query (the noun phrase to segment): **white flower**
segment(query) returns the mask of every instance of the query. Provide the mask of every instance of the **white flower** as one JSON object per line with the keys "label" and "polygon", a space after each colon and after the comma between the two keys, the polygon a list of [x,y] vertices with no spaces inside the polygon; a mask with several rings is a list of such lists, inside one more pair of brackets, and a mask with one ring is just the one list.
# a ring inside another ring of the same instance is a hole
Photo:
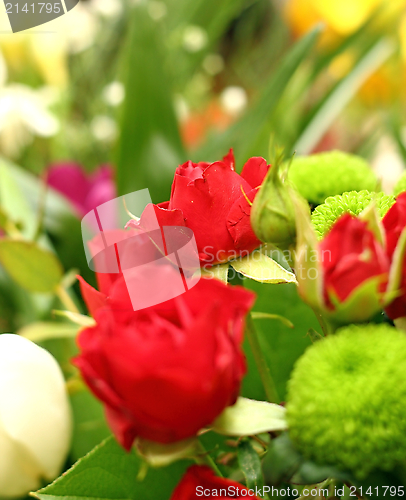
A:
{"label": "white flower", "polygon": [[72,426],[70,409],[63,376],[58,364],[48,352],[25,338],[11,334],[1,334],[0,340],[0,497],[19,497],[39,488],[43,479],[49,482],[59,474],[69,450]]}
{"label": "white flower", "polygon": [[56,117],[48,110],[48,106],[54,101],[55,95],[52,89],[45,87],[37,90],[21,84],[11,84],[6,86],[0,87],[0,149],[7,155],[11,157],[17,156],[21,149],[30,143],[33,135],[38,135],[44,137],[49,137],[55,135],[59,129],[59,123]]}
{"label": "white flower", "polygon": [[108,116],[102,115],[97,115],[92,119],[90,126],[91,132],[95,138],[99,141],[104,142],[111,142],[115,140],[118,134],[118,130],[116,122]]}
{"label": "white flower", "polygon": [[122,103],[125,97],[125,89],[123,84],[118,81],[114,81],[104,87],[102,95],[104,101],[109,105],[115,107]]}
{"label": "white flower", "polygon": [[35,27],[16,34],[12,33],[5,9],[0,9],[0,30],[2,34],[0,38],[0,48],[10,68],[14,68],[20,71],[27,67],[34,66],[48,85],[65,88],[69,81],[68,59],[70,53],[78,53],[93,45],[99,26],[98,18],[90,8],[85,6],[85,2],[81,2],[65,15],[59,17],[46,24],[46,27]]}
{"label": "white flower", "polygon": [[246,108],[248,101],[247,95],[245,91],[242,87],[234,86],[229,86],[223,90],[220,96],[220,101],[223,108],[226,112],[232,115],[238,115]]}
{"label": "white flower", "polygon": [[185,49],[189,52],[193,53],[198,52],[206,46],[208,42],[208,36],[206,31],[202,27],[195,25],[188,25],[185,29],[183,35],[183,45]]}

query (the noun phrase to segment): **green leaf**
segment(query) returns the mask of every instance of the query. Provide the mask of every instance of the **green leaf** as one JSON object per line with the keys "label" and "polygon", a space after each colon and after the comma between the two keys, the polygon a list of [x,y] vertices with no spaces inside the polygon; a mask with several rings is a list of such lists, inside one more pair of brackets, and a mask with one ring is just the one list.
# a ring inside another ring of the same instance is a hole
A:
{"label": "green leaf", "polygon": [[264,432],[285,430],[287,426],[285,418],[285,408],[279,405],[262,401],[257,401],[240,397],[234,405],[227,407],[219,417],[213,423],[212,428],[215,432],[232,436],[250,436]]}
{"label": "green leaf", "polygon": [[296,450],[287,433],[285,433],[271,441],[269,448],[263,462],[264,484],[276,486],[283,482],[288,482],[299,468],[303,460],[303,458],[300,453]]}
{"label": "green leaf", "polygon": [[80,460],[66,473],[50,485],[34,493],[35,497],[43,500],[168,500],[173,490],[180,480],[187,467],[192,462],[180,461],[165,468],[155,469],[149,468],[143,481],[136,478],[143,464],[142,460],[133,452],[127,453],[117,444],[112,436],[98,446],[89,454]]}
{"label": "green leaf", "polygon": [[1,206],[0,208],[0,229],[5,229],[9,218],[5,211]]}
{"label": "green leaf", "polygon": [[70,323],[54,322],[35,322],[24,327],[17,332],[20,335],[36,343],[49,339],[64,338],[70,337],[75,338],[80,328]]}
{"label": "green leaf", "polygon": [[106,422],[103,406],[90,392],[82,383],[79,390],[74,390],[70,395],[70,400],[74,419],[74,426],[72,440],[71,456],[74,461],[79,459],[88,453],[111,434]]}
{"label": "green leaf", "polygon": [[305,460],[300,465],[297,471],[291,479],[291,482],[295,484],[300,484],[304,485],[320,483],[328,478],[333,478],[339,480],[348,482],[352,479],[350,474],[342,471],[333,466],[327,465],[318,465],[311,461]]}
{"label": "green leaf", "polygon": [[44,293],[53,291],[59,283],[63,275],[62,267],[56,256],[51,252],[40,248],[36,243],[27,241],[14,240],[7,238],[0,239],[0,262],[14,280],[21,286],[27,290],[33,292],[40,292]]}
{"label": "green leaf", "polygon": [[339,81],[329,94],[325,97],[315,109],[311,120],[304,129],[294,145],[293,150],[302,155],[309,154],[314,148],[337,117],[342,110],[356,93],[362,85],[368,78],[372,74],[392,55],[396,48],[394,43],[388,39],[382,38],[377,41],[361,58],[355,66],[346,77]]}
{"label": "green leaf", "polygon": [[229,262],[224,264],[221,264],[215,265],[206,269],[204,267],[201,269],[201,273],[202,277],[215,278],[216,278],[225,283],[227,283],[228,277]]}
{"label": "green leaf", "polygon": [[262,253],[260,249],[253,252],[247,256],[230,261],[230,264],[236,271],[244,276],[256,281],[263,283],[271,283],[275,284],[288,283],[296,283],[296,278],[294,274],[288,271],[275,261],[263,253]]}
{"label": "green leaf", "polygon": [[147,11],[147,5],[142,2],[132,8],[129,34],[123,64],[125,74],[123,78],[126,98],[122,108],[119,145],[117,155],[117,182],[120,195],[145,188],[149,189],[153,201],[160,202],[169,198],[171,183],[176,166],[184,157],[184,152],[173,107],[170,78],[166,70],[167,68],[160,24],[153,21]]}
{"label": "green leaf", "polygon": [[[89,269],[85,253],[83,249],[83,242],[80,221],[67,200],[58,192],[48,187],[45,200],[44,225],[46,229],[53,237],[53,243],[55,250],[61,261],[66,269],[78,268],[82,276],[89,284],[95,284],[94,272]],[[27,236],[34,235],[37,223],[33,215],[39,213],[39,207],[43,199],[43,192],[40,179],[29,172],[7,161],[7,172],[21,191],[25,201],[29,208],[29,212],[32,219],[29,226],[30,232]],[[24,220],[25,226],[28,222]]]}
{"label": "green leaf", "polygon": [[254,449],[249,439],[242,439],[238,446],[238,460],[239,466],[245,477],[247,488],[255,490],[257,488],[262,489],[264,484],[260,458]]}
{"label": "green leaf", "polygon": [[286,318],[280,315],[260,312],[252,312],[251,315],[253,319],[268,319],[277,320],[289,328],[294,328],[294,326],[292,322]]}
{"label": "green leaf", "polygon": [[36,227],[36,219],[35,212],[32,211],[22,191],[13,176],[11,171],[9,162],[1,158],[0,159],[0,204],[8,218],[21,226],[23,235],[28,238],[32,238],[34,235]]}
{"label": "green leaf", "polygon": [[[297,285],[291,284],[279,286],[264,284],[250,280],[244,280],[244,286],[255,292],[257,296],[255,307],[255,311],[266,311],[286,317],[295,325],[295,329],[290,329],[280,322],[259,319],[255,319],[255,325],[260,342],[262,352],[268,364],[280,398],[284,400],[286,396],[286,385],[294,364],[311,342],[307,334],[309,328],[319,328],[319,324],[311,308],[304,303],[297,294]],[[244,351],[247,358],[248,368],[247,373],[243,380],[243,387],[242,396],[253,399],[266,399],[259,376],[247,339],[244,340]]]}
{"label": "green leaf", "polygon": [[265,483],[269,485],[276,486],[283,482],[291,482],[294,484],[299,484],[306,485],[319,483],[328,478],[332,478],[344,481],[352,481],[351,475],[330,465],[319,465],[309,460],[306,460],[303,456],[297,449],[287,433],[285,433],[272,440],[265,457],[263,461],[263,470]]}
{"label": "green leaf", "polygon": [[247,111],[241,120],[222,134],[212,139],[196,154],[196,158],[215,161],[227,152],[229,148],[233,147],[238,161],[242,161],[252,155],[259,155],[256,146],[258,138],[271,133],[270,119],[278,104],[291,78],[313,48],[321,31],[321,27],[317,27],[297,42],[287,55],[282,60],[279,68],[269,81],[263,91],[261,96],[255,105]]}
{"label": "green leaf", "polygon": [[[208,53],[218,50],[216,44],[225,34],[234,20],[241,14],[244,8],[257,0],[196,0],[192,2],[188,0],[167,0],[167,15],[163,21],[166,26],[168,35],[167,46],[173,50],[168,51],[170,62],[176,69],[176,79],[178,88],[183,88],[189,84],[195,72],[201,70],[200,65]],[[191,25],[200,28],[207,40],[200,50],[193,52],[189,52],[185,49],[184,40],[184,33]]]}

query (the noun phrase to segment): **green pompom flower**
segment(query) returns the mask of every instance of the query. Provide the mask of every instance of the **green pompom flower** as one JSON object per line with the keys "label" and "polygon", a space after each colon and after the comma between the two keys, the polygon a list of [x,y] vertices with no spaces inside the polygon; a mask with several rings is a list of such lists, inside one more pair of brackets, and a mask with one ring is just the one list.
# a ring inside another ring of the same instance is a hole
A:
{"label": "green pompom flower", "polygon": [[396,197],[402,192],[406,191],[406,172],[404,172],[397,182],[394,188],[393,195]]}
{"label": "green pompom flower", "polygon": [[289,171],[288,178],[296,188],[301,195],[311,203],[316,204],[323,203],[327,197],[354,190],[358,191],[366,189],[372,191],[376,189],[377,179],[375,175],[366,161],[360,157],[337,151],[322,153],[304,157],[296,157],[293,161]]}
{"label": "green pompom flower", "polygon": [[341,329],[338,334],[319,341],[309,348],[296,364],[288,388],[287,418],[290,436],[298,449],[305,457],[321,465],[328,464],[353,473],[356,478],[363,479],[376,469],[390,470],[406,457],[406,336],[398,330],[385,324],[371,324],[366,326],[351,326]]}
{"label": "green pompom flower", "polygon": [[376,193],[364,190],[362,191],[353,191],[327,198],[324,203],[315,208],[312,214],[312,221],[318,238],[321,239],[326,235],[338,218],[345,213],[349,213],[357,217],[375,198],[379,216],[383,217],[395,201],[395,197],[386,195],[382,192]]}

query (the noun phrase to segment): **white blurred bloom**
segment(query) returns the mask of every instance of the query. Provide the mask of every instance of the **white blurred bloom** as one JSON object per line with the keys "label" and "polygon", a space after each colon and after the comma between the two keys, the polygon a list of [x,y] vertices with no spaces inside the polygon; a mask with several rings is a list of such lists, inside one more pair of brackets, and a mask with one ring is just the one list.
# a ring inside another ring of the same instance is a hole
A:
{"label": "white blurred bloom", "polygon": [[58,364],[50,354],[30,341],[17,335],[1,334],[0,340],[0,496],[5,497],[19,497],[39,488],[43,479],[49,482],[59,474],[69,450],[72,426],[71,415],[64,379]]}
{"label": "white blurred bloom", "polygon": [[33,62],[47,84],[62,87],[68,83],[68,58],[70,53],[76,53],[84,50],[93,43],[98,26],[98,19],[94,12],[81,1],[77,6],[66,14],[47,23],[46,28],[36,27],[17,34],[12,34],[10,26],[5,9],[0,9],[0,27],[2,31],[9,31],[10,34],[4,33],[0,38],[0,47],[10,67],[20,69]]}
{"label": "white blurred bloom", "polygon": [[158,21],[166,16],[167,12],[167,7],[164,2],[155,0],[151,0],[148,4],[148,12],[150,16],[154,21]]}
{"label": "white blurred bloom", "polygon": [[246,107],[248,102],[246,91],[242,87],[234,86],[229,86],[223,90],[220,96],[220,101],[221,105],[226,112],[232,115],[237,115],[241,113]]}
{"label": "white blurred bloom", "polygon": [[121,82],[115,81],[106,86],[103,90],[102,96],[104,101],[111,106],[117,106],[122,103],[125,97],[125,90],[124,86]]}
{"label": "white blurred bloom", "polygon": [[190,110],[189,106],[187,102],[182,95],[178,94],[175,97],[174,102],[174,106],[175,112],[177,117],[180,122],[184,122],[189,118],[190,114]]}
{"label": "white blurred bloom", "polygon": [[199,26],[195,25],[190,25],[185,28],[183,35],[183,46],[187,51],[192,53],[197,52],[203,49],[207,45],[208,41],[208,37],[207,33],[204,29]]}
{"label": "white blurred bloom", "polygon": [[56,117],[50,112],[48,108],[55,99],[55,93],[50,89],[45,87],[41,89],[34,89],[21,84],[11,84],[6,86],[0,87],[0,149],[8,156],[12,157],[17,156],[21,149],[30,143],[33,135],[48,137],[55,135],[59,129],[59,123]]}
{"label": "white blurred bloom", "polygon": [[121,14],[123,8],[121,0],[91,0],[90,4],[90,8],[99,14],[107,18],[111,17],[115,17]]}
{"label": "white blurred bloom", "polygon": [[93,118],[90,126],[92,134],[97,140],[111,142],[117,137],[118,131],[117,125],[113,119],[107,116],[103,115],[98,115]]}
{"label": "white blurred bloom", "polygon": [[382,183],[382,190],[387,194],[392,194],[395,185],[404,170],[404,165],[401,157],[398,151],[397,147],[392,138],[388,136],[384,136],[379,139],[372,161],[371,160],[373,170]]}
{"label": "white blurred bloom", "polygon": [[210,54],[205,57],[205,58],[202,65],[204,69],[209,75],[213,76],[218,74],[223,71],[224,67],[224,61],[221,55],[217,54]]}

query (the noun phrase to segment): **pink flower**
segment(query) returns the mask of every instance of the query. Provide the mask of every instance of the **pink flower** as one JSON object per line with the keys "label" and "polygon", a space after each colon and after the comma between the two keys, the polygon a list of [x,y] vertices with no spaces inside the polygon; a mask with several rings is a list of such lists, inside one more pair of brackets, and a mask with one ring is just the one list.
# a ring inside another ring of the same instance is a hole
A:
{"label": "pink flower", "polygon": [[48,171],[47,184],[63,195],[71,202],[81,217],[99,205],[104,203],[116,197],[116,189],[113,180],[113,171],[110,165],[102,165],[96,171],[89,175],[85,173],[84,169],[78,164],[71,162],[62,162],[51,165]]}

